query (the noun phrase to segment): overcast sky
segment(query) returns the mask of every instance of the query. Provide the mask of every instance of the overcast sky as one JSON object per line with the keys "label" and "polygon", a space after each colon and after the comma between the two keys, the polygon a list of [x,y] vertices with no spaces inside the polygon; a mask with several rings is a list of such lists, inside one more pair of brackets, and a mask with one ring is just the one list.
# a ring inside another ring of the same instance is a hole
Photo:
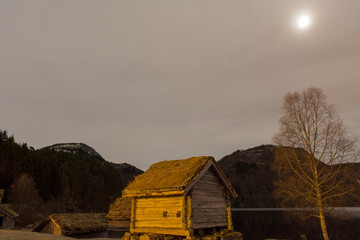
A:
{"label": "overcast sky", "polygon": [[[273,134],[277,132],[283,98],[286,93],[303,90],[313,86],[321,88],[328,97],[328,102],[334,104],[351,131],[360,134],[360,0],[289,1],[267,0],[216,0],[181,0],[177,1],[161,0],[116,0],[112,1],[72,0],[22,0],[0,0],[0,128],[14,135],[17,141],[39,148],[62,142],[82,142],[88,144],[101,154],[106,160],[119,163],[126,162],[145,170],[154,162],[203,155],[211,155],[218,159],[235,151],[270,143]],[[311,25],[306,29],[300,30],[294,24],[295,16],[307,11],[311,18]]]}

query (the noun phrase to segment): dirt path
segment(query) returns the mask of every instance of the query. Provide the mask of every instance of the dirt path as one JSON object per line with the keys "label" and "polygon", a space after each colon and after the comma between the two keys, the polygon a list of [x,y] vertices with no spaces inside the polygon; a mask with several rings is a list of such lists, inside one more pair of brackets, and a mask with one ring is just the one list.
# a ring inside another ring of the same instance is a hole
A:
{"label": "dirt path", "polygon": [[[27,231],[15,230],[0,230],[0,240],[74,240],[74,238],[67,237],[61,236],[57,236],[50,234],[31,232]],[[107,238],[93,238],[90,240],[110,240]]]}

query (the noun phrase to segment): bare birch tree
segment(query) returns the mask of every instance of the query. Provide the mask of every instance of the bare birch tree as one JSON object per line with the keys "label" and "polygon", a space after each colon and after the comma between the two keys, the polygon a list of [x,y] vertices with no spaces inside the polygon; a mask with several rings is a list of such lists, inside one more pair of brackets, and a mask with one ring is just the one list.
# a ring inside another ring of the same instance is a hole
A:
{"label": "bare birch tree", "polygon": [[346,176],[343,172],[345,164],[351,158],[355,145],[355,139],[351,138],[345,127],[343,122],[337,114],[334,106],[328,104],[322,90],[318,88],[309,88],[301,92],[290,93],[285,96],[282,109],[283,115],[280,119],[280,127],[278,133],[274,136],[273,140],[279,147],[279,153],[283,162],[278,167],[286,177],[279,181],[280,182],[278,190],[286,200],[293,203],[298,207],[304,207],[315,210],[311,214],[319,219],[323,236],[325,240],[329,240],[329,236],[326,223],[326,214],[331,212],[337,201],[353,191],[352,185],[347,182]]}

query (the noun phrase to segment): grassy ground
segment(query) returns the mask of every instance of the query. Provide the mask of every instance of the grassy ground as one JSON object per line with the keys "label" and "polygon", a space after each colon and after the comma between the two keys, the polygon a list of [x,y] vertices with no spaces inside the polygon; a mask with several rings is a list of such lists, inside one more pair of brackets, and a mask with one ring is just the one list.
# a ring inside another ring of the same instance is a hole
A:
{"label": "grassy ground", "polygon": [[[27,231],[15,230],[1,230],[0,228],[0,240],[74,240],[74,238],[67,237],[61,236],[57,236],[50,234],[31,232]],[[110,239],[104,238],[93,238],[90,240],[108,240]]]}

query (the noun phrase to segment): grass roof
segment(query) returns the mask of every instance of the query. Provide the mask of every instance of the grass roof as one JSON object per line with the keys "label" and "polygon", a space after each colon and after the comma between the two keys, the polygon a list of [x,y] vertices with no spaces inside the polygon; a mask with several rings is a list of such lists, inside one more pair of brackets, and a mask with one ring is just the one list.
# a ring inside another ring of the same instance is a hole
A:
{"label": "grass roof", "polygon": [[135,193],[140,193],[156,191],[166,191],[183,190],[196,178],[199,173],[209,162],[213,158],[209,156],[203,156],[201,157],[194,157],[180,160],[164,161],[153,164],[150,168],[141,175],[135,177],[134,181],[127,186],[123,192],[124,197],[125,196],[130,193],[133,195]]}
{"label": "grass roof", "polygon": [[19,215],[16,211],[15,213],[15,209],[14,211],[9,204],[0,204],[0,211],[7,213],[10,217],[18,217]]}
{"label": "grass roof", "polygon": [[110,208],[108,213],[106,216],[106,218],[110,220],[119,221],[130,220],[131,216],[131,200],[132,199],[128,198],[118,197],[115,202],[110,205]]}
{"label": "grass roof", "polygon": [[98,231],[102,231],[107,229],[107,222],[104,213],[74,213],[70,214],[53,214],[49,216],[49,218],[33,231],[40,231],[46,223],[50,221],[54,221],[58,225],[59,225],[64,235],[68,235]]}

